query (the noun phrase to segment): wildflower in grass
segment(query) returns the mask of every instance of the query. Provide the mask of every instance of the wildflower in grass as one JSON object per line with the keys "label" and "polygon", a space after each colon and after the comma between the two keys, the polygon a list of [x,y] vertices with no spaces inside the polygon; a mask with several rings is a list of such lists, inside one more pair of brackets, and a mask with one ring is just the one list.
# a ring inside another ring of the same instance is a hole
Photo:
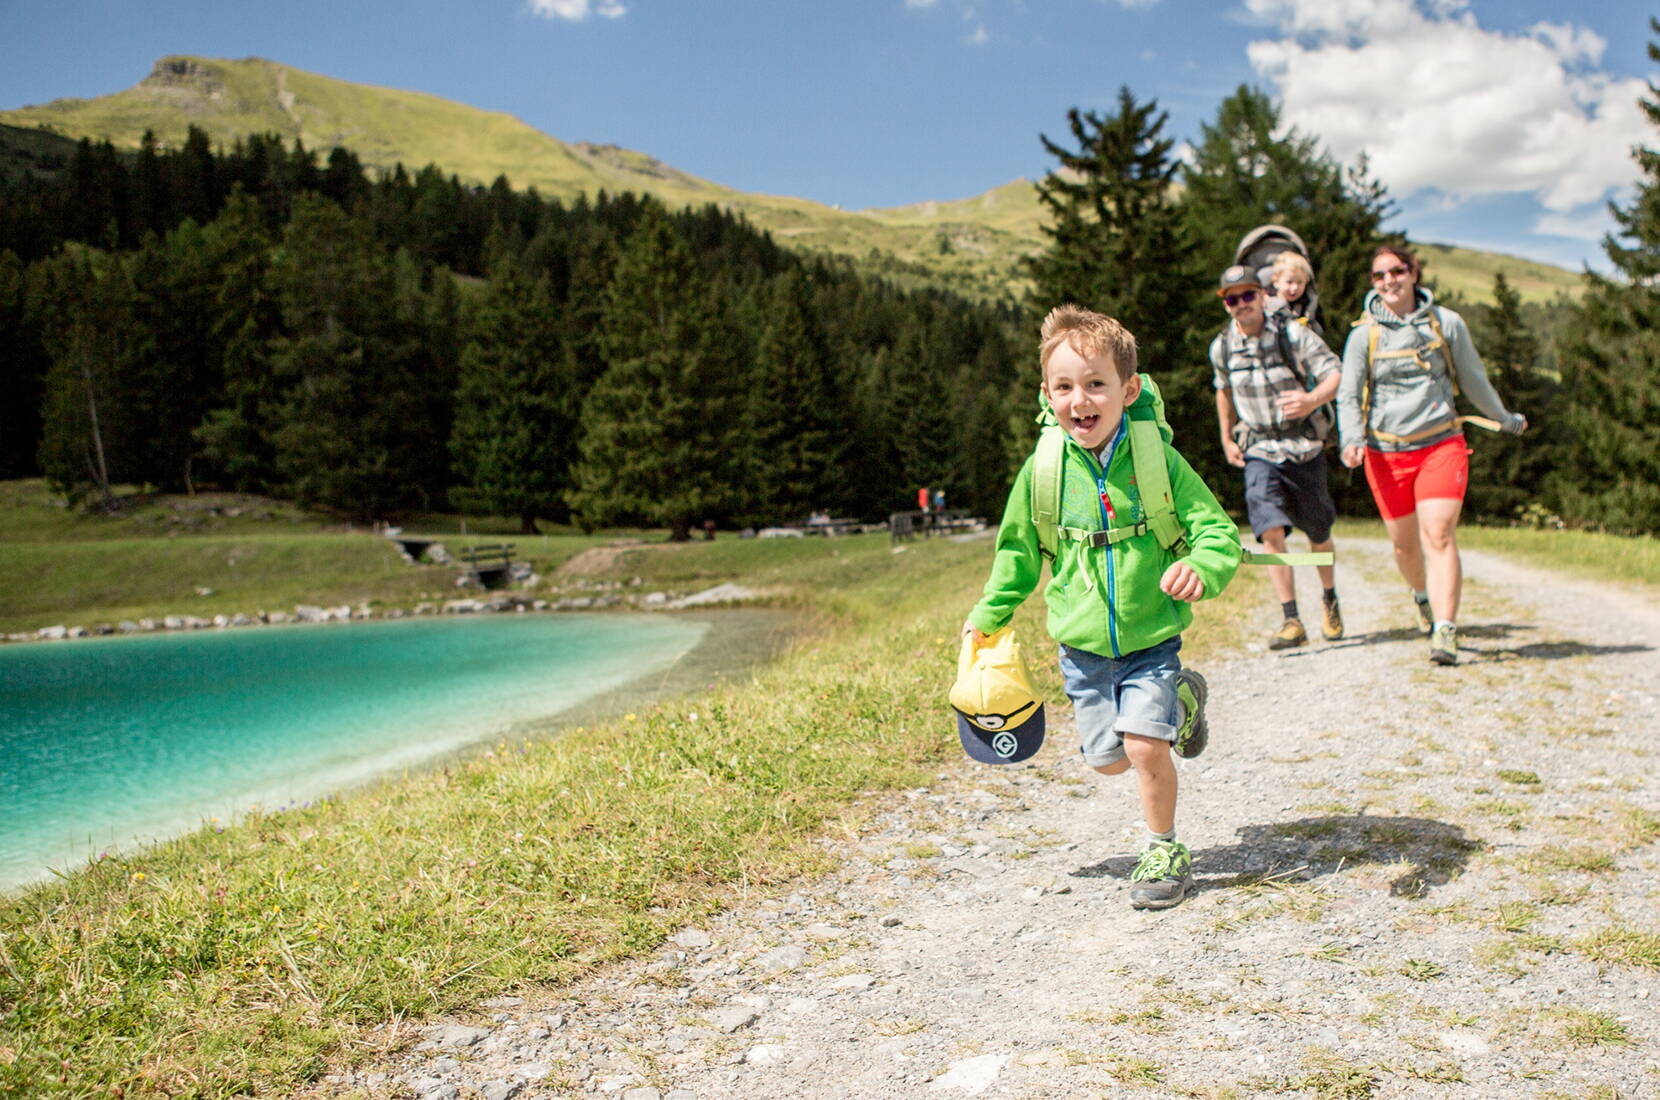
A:
{"label": "wildflower in grass", "polygon": [[634,713],[629,713],[625,715],[625,721],[629,722],[633,722],[637,721],[637,715]]}
{"label": "wildflower in grass", "polygon": [[135,883],[140,883],[144,881],[146,877],[145,873],[141,871],[132,873],[129,880]]}

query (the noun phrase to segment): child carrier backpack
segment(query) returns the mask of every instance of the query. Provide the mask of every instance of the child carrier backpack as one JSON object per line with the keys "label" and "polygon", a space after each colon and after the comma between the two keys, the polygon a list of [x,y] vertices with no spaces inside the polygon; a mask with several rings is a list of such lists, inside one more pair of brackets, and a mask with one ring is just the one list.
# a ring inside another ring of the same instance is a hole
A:
{"label": "child carrier backpack", "polygon": [[[1285,226],[1274,224],[1265,224],[1255,228],[1244,235],[1237,246],[1233,262],[1250,268],[1260,274],[1263,269],[1271,267],[1274,259],[1281,251],[1293,251],[1307,260],[1312,260],[1307,246],[1296,232]],[[1305,292],[1307,307],[1299,321],[1305,324],[1317,324],[1319,320],[1319,300],[1317,288],[1311,283]]]}
{"label": "child carrier backpack", "polygon": [[1126,412],[1127,434],[1137,487],[1141,498],[1142,519],[1134,523],[1096,531],[1060,526],[1064,450],[1068,436],[1045,402],[1036,420],[1043,425],[1035,448],[1031,480],[1031,512],[1041,552],[1052,560],[1056,556],[1060,540],[1078,541],[1094,547],[1108,546],[1151,531],[1161,545],[1180,557],[1188,552],[1185,533],[1175,508],[1163,446],[1173,435],[1165,418],[1163,400],[1156,383],[1149,375],[1141,374],[1142,393]]}

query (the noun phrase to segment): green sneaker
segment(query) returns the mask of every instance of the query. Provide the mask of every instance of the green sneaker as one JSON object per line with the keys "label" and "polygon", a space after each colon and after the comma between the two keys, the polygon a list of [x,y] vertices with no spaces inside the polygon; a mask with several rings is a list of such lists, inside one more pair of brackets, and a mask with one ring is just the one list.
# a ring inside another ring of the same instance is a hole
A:
{"label": "green sneaker", "polygon": [[1179,841],[1157,842],[1142,852],[1138,862],[1130,877],[1132,883],[1131,904],[1134,909],[1166,909],[1179,904],[1194,887],[1189,849]]}
{"label": "green sneaker", "polygon": [[1457,629],[1455,624],[1447,623],[1434,628],[1430,643],[1430,660],[1436,664],[1446,666],[1456,665],[1458,661]]}
{"label": "green sneaker", "polygon": [[1427,636],[1432,633],[1434,622],[1432,607],[1428,599],[1419,600],[1414,592],[1414,600],[1416,609],[1418,630],[1420,634]]}
{"label": "green sneaker", "polygon": [[1203,676],[1195,670],[1183,668],[1177,674],[1176,692],[1178,701],[1177,731],[1173,749],[1176,755],[1186,760],[1201,755],[1208,744],[1208,723],[1204,711],[1209,688]]}

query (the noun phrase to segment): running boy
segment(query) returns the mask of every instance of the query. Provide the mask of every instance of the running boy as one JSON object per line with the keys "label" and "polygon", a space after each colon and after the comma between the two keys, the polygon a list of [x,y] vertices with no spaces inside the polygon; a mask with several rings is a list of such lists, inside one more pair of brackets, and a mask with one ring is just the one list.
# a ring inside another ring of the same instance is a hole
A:
{"label": "running boy", "polygon": [[1045,591],[1048,630],[1060,645],[1060,665],[1077,718],[1084,760],[1102,774],[1117,775],[1134,767],[1149,840],[1131,877],[1134,908],[1164,909],[1179,904],[1192,889],[1191,856],[1176,835],[1177,778],[1170,752],[1194,757],[1205,747],[1204,680],[1180,665],[1180,632],[1192,622],[1190,602],[1215,596],[1230,582],[1242,558],[1237,527],[1185,459],[1161,436],[1162,457],[1187,554],[1165,548],[1152,529],[1156,517],[1144,508],[1127,430],[1127,411],[1139,401],[1152,406],[1156,394],[1137,372],[1136,340],[1117,321],[1068,303],[1053,310],[1043,322],[1039,347],[1043,394],[1067,437],[1061,453],[1059,499],[1053,552],[1041,549],[1033,492],[1035,456],[1024,464],[1008,497],[990,577],[965,626],[977,644],[1007,623],[1020,603],[1038,586],[1044,558],[1050,557],[1052,577]]}

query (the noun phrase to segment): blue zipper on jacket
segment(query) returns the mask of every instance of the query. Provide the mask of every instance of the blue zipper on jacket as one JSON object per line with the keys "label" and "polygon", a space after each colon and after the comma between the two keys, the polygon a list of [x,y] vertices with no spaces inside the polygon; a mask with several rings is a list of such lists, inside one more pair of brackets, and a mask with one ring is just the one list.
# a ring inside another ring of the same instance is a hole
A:
{"label": "blue zipper on jacket", "polygon": [[[1107,507],[1107,493],[1106,474],[1119,444],[1125,435],[1127,426],[1127,415],[1120,423],[1101,462],[1097,476],[1097,505],[1101,514],[1103,531],[1114,526]],[[1121,658],[1116,626],[1115,594],[1115,571],[1113,567],[1113,546],[1109,543],[1105,548],[1105,566],[1107,586],[1107,602],[1110,645],[1114,659]]]}

